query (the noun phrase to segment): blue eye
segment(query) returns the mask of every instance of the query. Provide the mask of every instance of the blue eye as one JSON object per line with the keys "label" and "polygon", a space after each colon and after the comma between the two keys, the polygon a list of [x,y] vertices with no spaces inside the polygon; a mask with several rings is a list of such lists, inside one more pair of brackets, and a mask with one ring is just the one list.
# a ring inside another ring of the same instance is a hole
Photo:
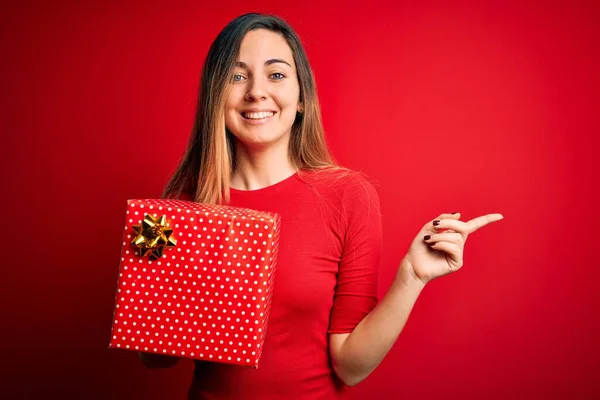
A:
{"label": "blue eye", "polygon": [[242,80],[243,79],[244,79],[243,75],[238,74],[234,74],[232,79],[233,79],[234,82],[237,82]]}
{"label": "blue eye", "polygon": [[281,73],[274,73],[269,76],[273,78],[273,79],[278,80],[285,78],[285,77],[286,76]]}

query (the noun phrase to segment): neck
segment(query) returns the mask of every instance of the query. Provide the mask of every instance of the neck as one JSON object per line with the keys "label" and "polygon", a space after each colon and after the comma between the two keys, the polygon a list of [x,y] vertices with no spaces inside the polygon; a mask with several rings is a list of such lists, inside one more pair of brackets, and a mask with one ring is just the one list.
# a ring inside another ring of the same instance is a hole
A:
{"label": "neck", "polygon": [[231,188],[242,190],[255,190],[270,186],[283,180],[294,174],[298,169],[291,161],[289,157],[288,140],[283,140],[270,146],[248,148],[237,140],[235,144],[236,154],[236,168],[232,175],[230,185]]}

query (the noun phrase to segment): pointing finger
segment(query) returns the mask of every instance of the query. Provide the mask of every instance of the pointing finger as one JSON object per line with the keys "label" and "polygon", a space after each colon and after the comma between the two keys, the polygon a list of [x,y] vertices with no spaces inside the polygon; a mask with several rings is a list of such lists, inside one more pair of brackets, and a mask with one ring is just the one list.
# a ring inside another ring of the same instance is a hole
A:
{"label": "pointing finger", "polygon": [[442,232],[449,229],[462,234],[467,235],[488,224],[503,219],[502,214],[489,214],[484,216],[478,217],[467,222],[459,221],[461,220],[445,219],[441,219],[433,221],[433,224],[437,232]]}
{"label": "pointing finger", "polygon": [[469,230],[468,233],[471,233],[491,223],[496,222],[503,219],[503,215],[498,213],[493,213],[495,214],[490,214],[478,217],[471,220],[466,223]]}
{"label": "pointing finger", "polygon": [[433,225],[434,231],[439,233],[442,232],[452,231],[457,232],[463,234],[469,234],[469,228],[466,222],[458,220],[451,219],[445,218],[447,219],[439,219],[433,221]]}

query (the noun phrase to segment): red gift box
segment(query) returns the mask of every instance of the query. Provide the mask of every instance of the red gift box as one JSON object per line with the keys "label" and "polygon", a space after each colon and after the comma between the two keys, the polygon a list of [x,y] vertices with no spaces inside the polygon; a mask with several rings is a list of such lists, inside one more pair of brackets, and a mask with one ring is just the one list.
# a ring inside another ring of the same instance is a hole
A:
{"label": "red gift box", "polygon": [[280,227],[280,216],[274,213],[220,205],[210,205],[188,201],[159,199],[134,199],[127,202],[126,219],[110,343],[109,348],[118,348],[218,362],[229,363],[258,368],[268,321],[276,267]]}

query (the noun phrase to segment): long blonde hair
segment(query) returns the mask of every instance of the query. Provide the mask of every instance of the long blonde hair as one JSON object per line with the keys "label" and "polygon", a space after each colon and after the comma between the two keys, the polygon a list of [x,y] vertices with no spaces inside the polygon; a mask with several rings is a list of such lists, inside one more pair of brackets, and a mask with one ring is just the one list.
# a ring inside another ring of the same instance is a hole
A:
{"label": "long blonde hair", "polygon": [[326,143],[314,76],[307,57],[299,38],[292,28],[283,19],[273,16],[254,13],[250,13],[238,17],[229,23],[219,34],[212,44],[204,64],[201,79],[194,125],[184,154],[163,192],[163,197],[177,197],[183,192],[193,197],[195,201],[207,204],[228,204],[230,194],[229,187],[231,174],[236,168],[233,136],[226,128],[224,120],[224,105],[228,95],[227,88],[232,76],[233,66],[238,56],[241,41],[249,31],[257,29],[266,29],[282,35],[290,46],[296,66],[300,90],[300,101],[303,105],[303,112],[298,114],[292,126],[289,147],[290,159],[298,170],[340,169],[347,170],[337,164]]}

